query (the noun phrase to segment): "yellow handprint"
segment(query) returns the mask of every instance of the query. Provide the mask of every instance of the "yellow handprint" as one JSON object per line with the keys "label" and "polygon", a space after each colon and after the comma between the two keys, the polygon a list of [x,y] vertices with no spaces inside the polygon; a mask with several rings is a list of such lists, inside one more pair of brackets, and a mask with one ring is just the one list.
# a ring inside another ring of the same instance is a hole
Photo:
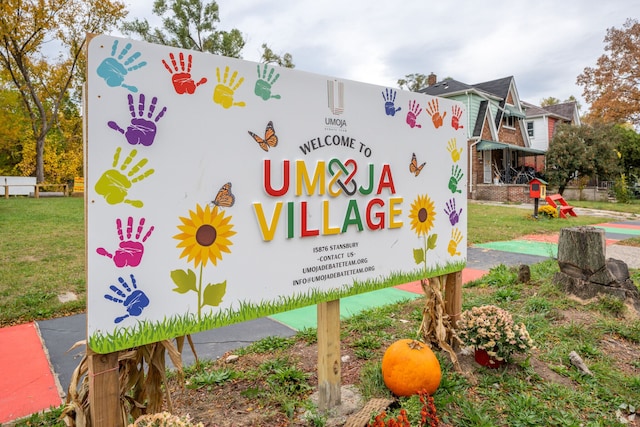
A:
{"label": "yellow handprint", "polygon": [[235,90],[239,88],[244,81],[244,77],[240,77],[236,84],[236,79],[238,75],[238,71],[234,71],[227,85],[227,83],[229,72],[229,67],[227,66],[224,73],[223,79],[220,78],[220,68],[216,68],[216,74],[218,83],[214,89],[213,100],[215,103],[220,104],[223,108],[227,109],[233,106],[245,107],[245,102],[236,102],[235,104],[233,98]]}
{"label": "yellow handprint", "polygon": [[462,241],[463,237],[459,229],[455,227],[452,231],[451,235],[451,239],[448,245],[448,252],[451,256],[462,255],[460,254],[462,253],[457,250],[458,244]]}
{"label": "yellow handprint", "polygon": [[142,173],[138,173],[147,165],[148,159],[144,158],[131,167],[131,164],[137,154],[137,150],[132,150],[118,169],[121,150],[119,146],[115,152],[112,168],[104,172],[96,183],[95,188],[96,192],[104,197],[107,203],[112,205],[124,202],[138,208],[143,207],[143,202],[139,200],[131,200],[126,198],[129,190],[134,183],[141,181],[154,173],[154,169],[149,169]]}
{"label": "yellow handprint", "polygon": [[448,141],[447,148],[447,150],[451,155],[452,160],[454,163],[459,161],[461,156],[462,148],[457,148],[457,142],[455,138],[453,138]]}

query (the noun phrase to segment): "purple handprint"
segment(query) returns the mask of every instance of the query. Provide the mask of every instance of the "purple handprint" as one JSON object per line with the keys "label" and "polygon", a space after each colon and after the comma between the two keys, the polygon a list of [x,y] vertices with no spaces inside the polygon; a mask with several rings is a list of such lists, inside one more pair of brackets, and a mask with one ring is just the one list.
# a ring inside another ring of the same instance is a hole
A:
{"label": "purple handprint", "polygon": [[116,295],[104,294],[104,298],[108,300],[122,305],[126,308],[127,314],[123,316],[116,317],[113,323],[118,323],[131,316],[138,316],[142,314],[143,309],[149,305],[149,299],[143,291],[138,289],[134,275],[130,274],[130,278],[132,283],[131,287],[122,277],[117,278],[122,287],[122,290],[115,285],[112,285],[108,288]]}
{"label": "purple handprint", "polygon": [[400,111],[402,107],[395,108],[395,100],[397,93],[396,91],[392,89],[386,88],[382,93],[383,98],[385,101],[385,109],[386,115],[390,116],[394,116],[396,112]]}
{"label": "purple handprint", "polygon": [[116,221],[117,230],[120,241],[119,246],[114,255],[109,252],[104,248],[97,248],[96,252],[113,260],[116,266],[120,268],[127,266],[135,267],[140,264],[144,251],[144,244],[154,230],[154,226],[151,226],[140,242],[140,237],[142,234],[145,222],[145,218],[141,218],[138,225],[134,239],[136,240],[131,240],[133,229],[133,218],[128,216],[126,234],[126,240],[123,234],[122,221],[119,217]]}
{"label": "purple handprint", "polygon": [[420,106],[415,99],[409,102],[409,110],[410,110],[407,114],[406,119],[406,123],[412,128],[416,127],[421,129],[421,125],[416,123],[418,117],[421,112]]}
{"label": "purple handprint", "polygon": [[128,53],[132,46],[132,43],[127,43],[116,58],[114,58],[116,54],[118,46],[118,40],[115,40],[112,46],[111,57],[103,60],[97,69],[97,74],[104,79],[108,86],[113,87],[124,87],[133,92],[137,92],[137,87],[124,84],[124,79],[128,72],[136,70],[148,64],[144,61],[137,64],[132,64],[141,56],[141,52],[135,52],[124,61],[124,63],[120,63]]}
{"label": "purple handprint", "polygon": [[454,198],[451,198],[446,204],[446,206],[444,212],[449,218],[449,220],[452,226],[454,226],[459,222],[461,213],[462,212],[462,208],[460,208],[460,210],[456,212],[456,202]]}
{"label": "purple handprint", "polygon": [[112,121],[107,122],[109,127],[125,135],[128,142],[132,145],[140,144],[145,146],[149,146],[153,144],[156,134],[157,128],[156,124],[165,114],[167,107],[163,107],[153,120],[151,120],[156,109],[158,98],[153,96],[145,119],[146,98],[144,94],[139,94],[138,108],[137,115],[136,112],[133,95],[129,94],[128,99],[129,108],[132,119],[126,131],[119,126],[116,122]]}

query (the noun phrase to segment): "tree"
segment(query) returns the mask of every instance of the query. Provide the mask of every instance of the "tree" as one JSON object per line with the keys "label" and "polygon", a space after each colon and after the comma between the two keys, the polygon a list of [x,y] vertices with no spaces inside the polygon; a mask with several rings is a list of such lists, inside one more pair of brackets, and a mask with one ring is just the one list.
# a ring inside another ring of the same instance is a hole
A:
{"label": "tree", "polygon": [[24,108],[20,98],[20,93],[4,84],[4,88],[0,89],[0,175],[12,175],[16,173],[16,165],[21,162],[23,154],[23,147],[30,143],[28,136],[30,127],[28,114]]}
{"label": "tree", "polygon": [[[7,72],[12,85],[19,92],[21,101],[28,114],[30,122],[30,137],[34,143],[35,161],[35,173],[37,182],[44,182],[44,166],[45,144],[48,133],[58,121],[60,107],[69,91],[81,76],[79,66],[84,60],[84,48],[87,33],[102,33],[114,27],[118,21],[126,16],[126,11],[123,3],[113,0],[31,0],[1,0],[0,5],[0,34],[2,42],[0,49],[0,65],[3,71]],[[65,53],[52,60],[45,55],[44,49],[51,42],[59,46]]]}
{"label": "tree", "polygon": [[423,88],[427,86],[428,76],[418,73],[406,75],[404,79],[398,79],[397,83],[400,89],[404,89],[416,92]]}
{"label": "tree", "polygon": [[[215,24],[219,22],[219,8],[215,0],[204,4],[202,0],[155,0],[152,11],[156,15],[163,18],[162,23],[163,28],[152,28],[146,19],[141,21],[137,18],[133,21],[124,23],[121,28],[124,34],[131,36],[135,34],[147,42],[180,48],[193,50],[242,59],[241,52],[245,45],[244,37],[238,29],[233,29],[229,32],[217,30]],[[272,63],[289,68],[294,68],[291,54],[285,53],[282,57],[276,54],[264,42],[261,63]]]}
{"label": "tree", "polygon": [[596,68],[588,67],[577,78],[577,84],[584,87],[583,95],[587,102],[591,103],[590,115],[592,120],[599,119],[608,123],[622,123],[627,121],[636,125],[640,125],[640,23],[634,19],[629,19],[624,23],[623,29],[609,28],[604,39],[606,53],[598,58]]}
{"label": "tree", "polygon": [[260,62],[266,64],[275,64],[282,67],[291,68],[295,68],[295,64],[293,64],[291,54],[286,53],[282,56],[275,54],[272,49],[270,49],[266,43],[262,43],[263,53]]}
{"label": "tree", "polygon": [[615,127],[619,134],[619,142],[617,150],[620,154],[621,167],[624,172],[635,181],[640,181],[640,135],[630,127],[619,125]]}
{"label": "tree", "polygon": [[131,22],[125,22],[122,26],[122,31],[128,35],[137,34],[144,40],[148,42],[163,45],[238,58],[245,44],[245,40],[239,30],[233,28],[230,32],[217,30],[215,24],[219,22],[219,8],[215,1],[205,4],[200,0],[155,0],[151,11],[162,19],[163,28],[157,28],[151,29],[147,19],[141,21],[137,19]]}
{"label": "tree", "polygon": [[561,102],[558,98],[552,97],[546,97],[548,98],[543,98],[540,102],[540,106],[543,107],[560,104]]}
{"label": "tree", "polygon": [[551,141],[546,157],[546,176],[551,184],[559,187],[558,193],[563,194],[564,190],[571,180],[582,176],[606,179],[615,177],[620,172],[617,148],[620,140],[620,134],[613,125],[575,126],[567,124],[559,124]]}

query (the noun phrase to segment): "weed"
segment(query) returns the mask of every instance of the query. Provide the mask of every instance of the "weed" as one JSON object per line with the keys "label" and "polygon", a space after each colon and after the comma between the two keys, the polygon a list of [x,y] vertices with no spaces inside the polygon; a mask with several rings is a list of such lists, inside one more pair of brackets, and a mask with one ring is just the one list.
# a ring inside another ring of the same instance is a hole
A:
{"label": "weed", "polygon": [[190,388],[200,388],[205,386],[220,385],[237,377],[238,375],[236,372],[230,369],[213,369],[215,370],[199,372],[191,376],[187,381],[187,385]]}
{"label": "weed", "polygon": [[626,307],[623,300],[609,295],[601,295],[598,299],[594,304],[595,308],[602,313],[612,315],[616,317],[621,317],[625,314]]}
{"label": "weed", "polygon": [[279,350],[284,350],[289,348],[295,344],[295,340],[290,338],[286,338],[277,336],[270,336],[254,342],[250,345],[240,350],[238,354],[261,353],[266,353],[273,352]]}

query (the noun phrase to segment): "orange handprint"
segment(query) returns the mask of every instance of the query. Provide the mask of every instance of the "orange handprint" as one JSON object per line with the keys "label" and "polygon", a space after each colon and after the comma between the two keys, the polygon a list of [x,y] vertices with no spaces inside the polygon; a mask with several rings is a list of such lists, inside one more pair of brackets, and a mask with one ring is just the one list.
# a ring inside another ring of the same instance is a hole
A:
{"label": "orange handprint", "polygon": [[437,129],[443,125],[443,121],[446,116],[446,112],[442,115],[440,114],[439,109],[439,103],[438,99],[434,99],[429,101],[427,106],[426,111],[431,117],[435,128]]}

